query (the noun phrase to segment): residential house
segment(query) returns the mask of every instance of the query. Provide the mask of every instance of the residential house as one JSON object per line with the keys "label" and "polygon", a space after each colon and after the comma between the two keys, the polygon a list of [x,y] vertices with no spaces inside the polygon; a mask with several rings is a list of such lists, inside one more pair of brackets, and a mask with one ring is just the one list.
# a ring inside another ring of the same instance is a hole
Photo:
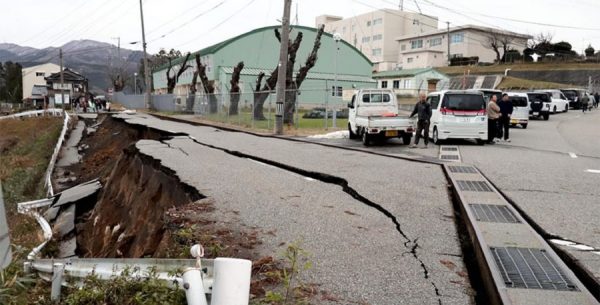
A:
{"label": "residential house", "polygon": [[63,71],[63,82],[61,87],[61,73],[59,72],[53,73],[46,77],[46,86],[48,89],[48,94],[50,98],[50,105],[62,105],[62,94],[64,97],[65,101],[69,102],[88,93],[88,79],[84,76],[72,70],[65,68]]}
{"label": "residential house", "polygon": [[479,62],[492,63],[496,60],[496,54],[489,44],[490,38],[495,36],[500,39],[507,37],[508,45],[509,49],[517,50],[521,53],[527,46],[528,41],[533,36],[479,26],[471,25],[467,25],[452,28],[435,30],[417,34],[411,34],[397,37],[397,42],[400,50],[398,60],[398,67],[402,69],[410,69],[447,66],[449,62],[448,49],[450,53],[450,57],[471,57],[478,56]]}
{"label": "residential house", "polygon": [[22,94],[23,100],[35,106],[39,105],[43,100],[43,96],[47,94],[46,83],[46,77],[54,73],[60,72],[60,66],[52,63],[43,64],[25,68],[22,69]]}
{"label": "residential house", "polygon": [[396,40],[397,37],[409,35],[418,35],[438,28],[438,21],[437,17],[429,16],[422,14],[390,9],[383,9],[347,18],[343,18],[338,16],[324,15],[316,17],[316,26],[325,25],[325,31],[329,33],[337,33],[341,35],[342,39],[352,45],[366,55],[374,64],[374,70],[379,71],[392,70],[396,68],[399,52],[399,45]]}

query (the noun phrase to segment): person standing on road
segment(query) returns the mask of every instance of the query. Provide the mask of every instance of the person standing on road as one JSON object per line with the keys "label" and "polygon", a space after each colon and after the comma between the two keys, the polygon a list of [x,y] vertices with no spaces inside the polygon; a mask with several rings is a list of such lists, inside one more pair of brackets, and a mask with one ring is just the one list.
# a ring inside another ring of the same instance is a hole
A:
{"label": "person standing on road", "polygon": [[509,135],[510,122],[513,111],[513,107],[512,102],[510,102],[507,94],[503,94],[502,99],[499,104],[500,111],[501,115],[499,119],[501,130],[503,134],[504,140],[507,142],[511,142]]}
{"label": "person standing on road", "polygon": [[488,103],[486,111],[488,116],[488,139],[487,144],[494,144],[498,133],[498,119],[501,117],[500,108],[497,103],[497,95],[492,95],[489,103]]}
{"label": "person standing on road", "polygon": [[594,95],[595,102],[594,105],[595,109],[596,107],[597,109],[600,102],[600,95],[597,91]]}
{"label": "person standing on road", "polygon": [[430,103],[427,102],[425,94],[420,94],[420,100],[416,104],[413,111],[410,116],[411,118],[418,114],[417,129],[415,137],[414,144],[409,147],[412,148],[416,148],[418,144],[421,137],[421,133],[424,132],[424,142],[425,146],[422,148],[427,148],[429,140],[429,131],[430,119],[432,115],[432,111]]}
{"label": "person standing on road", "polygon": [[589,96],[588,98],[587,94],[584,94],[581,100],[581,102],[582,112],[584,113],[588,110],[589,100]]}

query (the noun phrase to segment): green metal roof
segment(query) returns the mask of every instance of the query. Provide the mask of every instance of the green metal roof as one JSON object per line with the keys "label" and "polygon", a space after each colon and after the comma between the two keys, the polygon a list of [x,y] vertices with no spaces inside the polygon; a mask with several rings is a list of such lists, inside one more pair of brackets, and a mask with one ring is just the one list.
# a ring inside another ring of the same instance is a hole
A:
{"label": "green metal roof", "polygon": [[416,68],[418,69],[414,69],[396,70],[384,71],[373,73],[373,78],[376,79],[380,78],[401,77],[408,77],[417,75],[433,71],[434,73],[439,74],[443,74],[432,68]]}
{"label": "green metal roof", "polygon": [[[266,30],[273,30],[281,26],[268,26],[266,27],[258,28],[240,35],[231,38],[192,53],[190,57],[192,60],[196,54],[200,54],[202,56],[213,54],[236,40],[240,39],[247,36]],[[366,55],[365,55],[355,47],[344,40],[340,41],[345,44],[362,56],[364,59],[372,65],[373,64]],[[310,27],[297,25],[291,25],[290,27],[293,29],[307,30],[310,31],[317,32],[317,28]],[[185,59],[185,55],[183,56],[172,60],[172,65],[174,66],[181,63]],[[153,72],[163,70],[168,68],[168,64],[163,65],[151,71]],[[324,31],[323,36],[327,36],[333,38],[332,34],[325,32]]]}

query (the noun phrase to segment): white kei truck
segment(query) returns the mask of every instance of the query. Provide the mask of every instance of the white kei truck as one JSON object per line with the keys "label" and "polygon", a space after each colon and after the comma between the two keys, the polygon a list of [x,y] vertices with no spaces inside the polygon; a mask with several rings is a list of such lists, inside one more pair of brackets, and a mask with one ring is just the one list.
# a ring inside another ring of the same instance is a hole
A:
{"label": "white kei truck", "polygon": [[401,138],[404,145],[409,145],[415,128],[415,120],[410,118],[408,114],[404,115],[399,115],[398,106],[396,96],[392,90],[386,89],[361,89],[354,94],[350,103],[348,103],[349,113],[348,127],[350,139],[356,139],[360,138],[365,146],[370,146],[374,141],[382,142],[390,138]]}

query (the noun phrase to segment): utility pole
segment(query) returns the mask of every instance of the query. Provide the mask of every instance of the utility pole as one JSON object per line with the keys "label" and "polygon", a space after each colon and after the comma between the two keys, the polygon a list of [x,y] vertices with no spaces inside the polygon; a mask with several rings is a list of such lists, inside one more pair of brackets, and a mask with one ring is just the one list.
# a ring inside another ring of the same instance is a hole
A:
{"label": "utility pole", "polygon": [[450,66],[451,61],[450,46],[451,42],[450,31],[450,23],[451,22],[447,21],[447,54],[448,66]]}
{"label": "utility pole", "polygon": [[404,2],[405,1],[401,0],[400,1],[399,7],[402,12],[403,10],[403,6]]}
{"label": "utility pole", "polygon": [[144,58],[144,71],[146,91],[145,98],[145,108],[150,110],[151,106],[151,87],[149,71],[149,67],[148,58],[146,50],[147,45],[146,44],[144,22],[142,0],[139,1],[140,5],[141,26],[142,28],[142,38]]}
{"label": "utility pole", "polygon": [[289,28],[291,4],[291,0],[284,0],[284,10],[282,20],[280,55],[278,69],[277,90],[276,109],[276,113],[275,117],[276,121],[276,128],[275,132],[279,135],[283,134],[283,119],[284,105],[286,90],[286,81],[288,54]]}
{"label": "utility pole", "polygon": [[64,114],[65,108],[64,87],[64,75],[63,60],[63,56],[62,47],[59,51],[60,65],[60,73],[61,93],[61,99],[63,112]]}

